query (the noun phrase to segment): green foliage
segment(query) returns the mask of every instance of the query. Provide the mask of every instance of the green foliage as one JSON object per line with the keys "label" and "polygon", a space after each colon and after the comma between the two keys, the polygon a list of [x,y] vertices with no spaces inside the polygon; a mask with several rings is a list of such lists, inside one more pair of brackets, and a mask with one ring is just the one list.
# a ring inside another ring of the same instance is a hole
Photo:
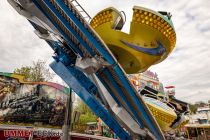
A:
{"label": "green foliage", "polygon": [[79,120],[79,124],[87,124],[89,122],[96,122],[97,116],[93,114],[93,113],[87,105],[85,104],[84,103],[82,100],[78,99],[77,103],[78,101],[78,103],[75,108],[75,110],[80,112],[81,114]]}
{"label": "green foliage", "polygon": [[79,121],[79,124],[87,124],[89,122],[96,122],[97,116],[96,116],[92,113],[88,114],[90,113],[85,113],[87,114],[81,114]]}
{"label": "green foliage", "polygon": [[88,114],[86,113],[90,114],[92,112],[86,104],[80,99],[77,100],[78,103],[75,108],[75,110],[80,112],[82,114]]}
{"label": "green foliage", "polygon": [[195,114],[197,110],[198,106],[199,105],[193,104],[189,104],[189,106],[191,113]]}
{"label": "green foliage", "polygon": [[36,61],[38,62],[33,62],[33,65],[31,66],[23,66],[20,68],[16,68],[14,71],[15,74],[19,74],[25,76],[25,80],[30,81],[37,82],[44,81],[48,81],[52,80],[54,75],[51,73],[50,72],[48,68],[46,66],[46,62],[41,60]]}

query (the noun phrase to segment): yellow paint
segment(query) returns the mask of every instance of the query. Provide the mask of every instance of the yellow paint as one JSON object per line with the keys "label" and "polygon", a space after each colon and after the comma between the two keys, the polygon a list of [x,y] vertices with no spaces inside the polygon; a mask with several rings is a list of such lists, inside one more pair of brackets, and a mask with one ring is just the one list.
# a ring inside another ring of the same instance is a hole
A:
{"label": "yellow paint", "polygon": [[19,80],[20,83],[29,83],[25,81],[24,80],[24,76],[16,74],[12,74],[11,77],[12,77]]}
{"label": "yellow paint", "polygon": [[171,125],[177,117],[176,112],[175,114],[174,110],[169,107],[167,108],[169,109],[164,109],[160,107],[153,103],[146,100],[145,101],[145,102],[147,105],[152,114],[155,118],[159,125],[161,129],[161,130],[166,131],[172,130],[171,129],[170,125],[171,127]]}
{"label": "yellow paint", "polygon": [[[147,100],[145,100],[145,102],[151,112],[155,118],[159,125],[161,129],[161,130],[165,131],[169,131],[173,128],[170,127],[173,122],[174,122],[177,117],[177,115],[174,110],[165,104],[167,106],[163,107],[165,108],[161,107],[159,107],[163,105],[160,104],[164,104],[160,101],[156,101],[156,102],[161,105],[159,106],[157,105],[154,103]],[[185,125],[189,122],[189,118],[187,117],[186,117],[184,122],[180,123],[176,128],[173,129],[175,129],[179,128]],[[153,100],[155,100],[154,98]]]}
{"label": "yellow paint", "polygon": [[[170,53],[175,47],[176,37],[174,29],[172,23],[165,17],[158,13],[154,11],[140,7],[133,7],[133,16],[130,27],[130,33],[128,34],[119,30],[113,29],[113,26],[117,19],[122,16],[120,12],[113,8],[108,8],[98,13],[92,20],[90,24],[104,41],[107,45],[123,68],[127,73],[135,73],[140,71],[144,71],[152,65],[160,62],[164,60]],[[160,41],[166,49],[166,53],[162,55],[151,55],[137,51],[123,44],[120,40],[122,40],[142,47],[149,48],[157,48],[157,41]]]}
{"label": "yellow paint", "polygon": [[25,77],[21,75],[17,74],[13,74],[15,73],[11,74],[11,77],[17,79],[20,83],[25,84],[46,84],[50,82],[33,82],[25,80]]}

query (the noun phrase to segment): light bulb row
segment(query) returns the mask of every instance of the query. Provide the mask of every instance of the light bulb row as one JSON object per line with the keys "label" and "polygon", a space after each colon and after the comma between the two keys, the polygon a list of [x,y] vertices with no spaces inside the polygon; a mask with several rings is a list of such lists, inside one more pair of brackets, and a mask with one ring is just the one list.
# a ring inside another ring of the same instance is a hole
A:
{"label": "light bulb row", "polygon": [[167,115],[163,113],[161,113],[161,112],[154,109],[152,108],[154,107],[149,106],[150,111],[151,111],[155,118],[157,118],[167,123],[172,123],[173,122],[175,118],[173,116]]}
{"label": "light bulb row", "polygon": [[138,9],[134,9],[133,20],[133,21],[138,23],[147,25],[153,28],[158,30],[160,32],[170,41],[171,46],[174,46],[176,41],[176,35],[174,30],[169,23],[167,23],[164,19],[159,16],[147,11],[145,11]]}
{"label": "light bulb row", "polygon": [[113,16],[111,11],[109,10],[105,11],[104,11],[95,16],[91,22],[90,21],[90,25],[94,28],[95,28],[104,23],[113,21]]}

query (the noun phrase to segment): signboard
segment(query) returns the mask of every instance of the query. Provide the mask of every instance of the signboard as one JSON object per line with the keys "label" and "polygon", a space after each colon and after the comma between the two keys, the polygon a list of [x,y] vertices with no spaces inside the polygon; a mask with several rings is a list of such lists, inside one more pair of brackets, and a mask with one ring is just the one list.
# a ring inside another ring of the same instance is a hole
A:
{"label": "signboard", "polygon": [[0,129],[0,139],[3,140],[61,140],[61,138],[63,135],[63,133],[59,131],[53,130],[49,130],[45,129],[47,130],[31,129],[16,129],[12,128],[14,129]]}
{"label": "signboard", "polygon": [[30,125],[44,127],[61,127],[64,123],[65,111],[67,99],[67,95],[69,92],[68,88],[62,86],[58,84],[46,82],[25,82],[21,76],[13,74],[5,73],[0,73],[0,123],[10,125],[24,125],[25,126]]}

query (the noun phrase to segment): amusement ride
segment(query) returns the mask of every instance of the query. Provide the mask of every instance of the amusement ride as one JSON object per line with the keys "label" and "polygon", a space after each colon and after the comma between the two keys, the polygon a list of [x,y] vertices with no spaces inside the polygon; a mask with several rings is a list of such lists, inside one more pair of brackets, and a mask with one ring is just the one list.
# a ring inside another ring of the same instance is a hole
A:
{"label": "amusement ride", "polygon": [[[121,30],[125,23],[126,18],[125,13],[112,7],[107,8],[99,12],[92,18],[89,15],[76,0],[8,0],[11,6],[21,15],[25,17],[34,28],[36,35],[45,41],[54,51],[54,62],[49,65],[56,74],[62,78],[68,85],[90,108],[97,116],[101,118],[110,129],[122,140],[143,139],[150,139],[165,140],[163,132],[175,129],[187,123],[188,119],[186,115],[189,111],[186,103],[180,101],[171,96],[164,98],[155,90],[146,86],[139,91],[128,78],[128,74],[132,74],[145,71],[151,66],[165,60],[175,47],[176,39],[176,35],[170,13],[161,11],[157,12],[149,9],[137,6],[133,6],[133,15],[130,27],[130,32],[126,33]],[[181,105],[181,110],[177,107]]]}

